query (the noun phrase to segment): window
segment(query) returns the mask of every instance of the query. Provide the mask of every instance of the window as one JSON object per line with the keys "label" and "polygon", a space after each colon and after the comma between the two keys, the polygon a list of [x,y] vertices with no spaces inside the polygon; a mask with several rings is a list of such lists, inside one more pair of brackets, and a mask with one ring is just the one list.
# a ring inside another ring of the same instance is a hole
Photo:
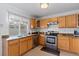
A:
{"label": "window", "polygon": [[9,16],[9,34],[10,36],[17,35],[27,35],[27,31],[28,21],[26,21],[27,19],[20,16],[15,15],[10,13]]}

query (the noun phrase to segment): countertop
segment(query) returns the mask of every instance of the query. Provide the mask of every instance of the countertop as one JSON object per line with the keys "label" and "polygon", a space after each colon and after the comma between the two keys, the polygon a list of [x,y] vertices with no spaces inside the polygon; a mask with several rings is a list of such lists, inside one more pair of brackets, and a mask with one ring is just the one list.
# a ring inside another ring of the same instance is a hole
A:
{"label": "countertop", "polygon": [[32,35],[28,35],[26,36],[11,36],[8,38],[6,39],[9,40],[13,40],[22,38],[27,37]]}
{"label": "countertop", "polygon": [[66,35],[73,35],[74,37],[74,34],[72,33],[59,33],[57,34]]}

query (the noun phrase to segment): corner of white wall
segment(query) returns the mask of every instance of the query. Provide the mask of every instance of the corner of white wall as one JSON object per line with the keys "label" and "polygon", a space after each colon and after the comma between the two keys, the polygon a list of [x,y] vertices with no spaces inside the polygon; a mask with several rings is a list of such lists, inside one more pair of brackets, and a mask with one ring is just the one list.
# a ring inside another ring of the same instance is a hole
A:
{"label": "corner of white wall", "polygon": [[48,18],[55,17],[64,16],[74,14],[79,14],[79,9],[77,10],[68,11],[56,14],[54,14],[47,16],[41,17],[40,19]]}

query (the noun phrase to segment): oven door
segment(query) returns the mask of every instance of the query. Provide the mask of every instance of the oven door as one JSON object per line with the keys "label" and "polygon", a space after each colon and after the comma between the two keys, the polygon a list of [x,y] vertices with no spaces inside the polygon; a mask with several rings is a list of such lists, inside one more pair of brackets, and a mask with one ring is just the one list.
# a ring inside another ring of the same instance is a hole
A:
{"label": "oven door", "polygon": [[47,36],[46,39],[46,47],[52,49],[57,50],[57,37],[55,36]]}
{"label": "oven door", "polygon": [[47,36],[46,39],[46,47],[52,49],[57,50],[57,37],[55,36]]}
{"label": "oven door", "polygon": [[46,41],[46,43],[52,44],[56,44],[56,36],[47,36]]}

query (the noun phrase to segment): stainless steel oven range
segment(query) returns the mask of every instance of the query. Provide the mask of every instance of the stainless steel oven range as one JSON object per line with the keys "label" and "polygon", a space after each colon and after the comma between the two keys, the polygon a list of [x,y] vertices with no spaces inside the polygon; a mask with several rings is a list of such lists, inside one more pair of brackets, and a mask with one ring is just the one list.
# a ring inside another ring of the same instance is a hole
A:
{"label": "stainless steel oven range", "polygon": [[51,32],[47,32],[46,35],[46,47],[52,49],[57,50],[57,35],[58,33],[53,31]]}

